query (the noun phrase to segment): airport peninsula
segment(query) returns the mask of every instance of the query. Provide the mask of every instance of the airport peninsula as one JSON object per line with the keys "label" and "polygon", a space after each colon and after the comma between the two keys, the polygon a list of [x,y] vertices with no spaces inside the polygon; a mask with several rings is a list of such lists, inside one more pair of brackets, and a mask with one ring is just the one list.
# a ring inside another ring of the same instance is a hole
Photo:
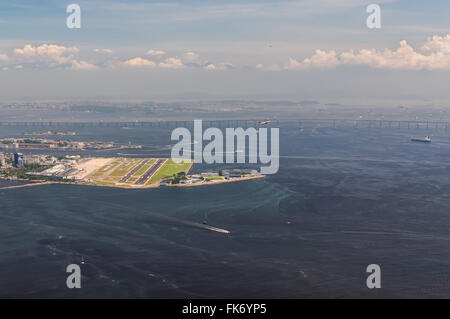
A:
{"label": "airport peninsula", "polygon": [[39,184],[58,183],[134,189],[141,189],[158,187],[162,185],[167,186],[181,186],[185,187],[211,185],[221,183],[235,182],[265,177],[254,170],[220,170],[216,172],[205,172],[188,175],[193,165],[193,161],[178,163],[168,158],[148,158],[100,157],[64,156],[42,155],[25,155],[21,153],[6,153],[0,152],[0,178],[4,179],[30,182],[29,186]]}

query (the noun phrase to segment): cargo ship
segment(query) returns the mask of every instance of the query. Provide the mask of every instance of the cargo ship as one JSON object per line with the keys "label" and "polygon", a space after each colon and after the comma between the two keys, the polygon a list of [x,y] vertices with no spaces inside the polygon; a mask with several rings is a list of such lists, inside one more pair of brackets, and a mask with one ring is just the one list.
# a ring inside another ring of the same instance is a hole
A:
{"label": "cargo ship", "polygon": [[431,142],[431,138],[428,136],[427,136],[423,138],[417,137],[411,137],[411,141],[420,142],[430,143]]}

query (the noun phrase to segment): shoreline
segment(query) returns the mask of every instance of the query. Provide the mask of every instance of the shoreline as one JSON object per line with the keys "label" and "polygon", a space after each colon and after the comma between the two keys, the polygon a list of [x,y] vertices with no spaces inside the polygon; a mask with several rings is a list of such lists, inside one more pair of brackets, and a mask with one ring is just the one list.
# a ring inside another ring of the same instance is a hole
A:
{"label": "shoreline", "polygon": [[168,184],[165,186],[170,187],[192,187],[203,186],[219,184],[228,183],[238,182],[256,179],[264,178],[267,176],[263,175],[255,175],[253,176],[243,177],[230,179],[226,180],[217,180],[199,183],[189,184]]}
{"label": "shoreline", "polygon": [[[15,189],[27,187],[39,186],[55,184],[68,185],[89,186],[94,187],[109,188],[132,189],[140,190],[145,189],[150,189],[157,188],[161,187],[160,183],[156,183],[148,186],[131,186],[127,187],[111,185],[98,185],[86,183],[69,183],[49,181],[43,182],[34,182],[30,180],[18,179],[12,181],[29,182],[26,184],[1,187],[0,186],[0,190],[11,189]],[[206,182],[191,184],[170,184],[164,185],[167,187],[194,187],[212,185],[218,184],[240,182],[250,180],[258,179],[267,177],[264,175],[257,175],[255,176],[244,177],[225,180],[218,180]],[[1,180],[7,180],[6,178]]]}
{"label": "shoreline", "polygon": [[46,185],[55,184],[55,182],[38,182],[36,183],[31,183],[20,185],[14,185],[10,186],[0,187],[0,190],[15,189],[29,187],[33,187]]}

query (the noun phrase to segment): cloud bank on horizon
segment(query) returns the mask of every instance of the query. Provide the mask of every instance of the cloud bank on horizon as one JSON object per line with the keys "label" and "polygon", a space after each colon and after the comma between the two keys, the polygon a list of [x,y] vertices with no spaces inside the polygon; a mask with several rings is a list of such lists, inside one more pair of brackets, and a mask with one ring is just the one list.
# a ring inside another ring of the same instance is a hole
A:
{"label": "cloud bank on horizon", "polygon": [[114,50],[108,49],[94,49],[94,53],[107,53],[108,55],[103,57],[103,60],[97,64],[83,60],[79,60],[76,56],[81,50],[76,47],[69,47],[61,45],[44,43],[40,45],[25,44],[23,48],[14,48],[11,54],[0,53],[0,63],[4,70],[20,65],[21,67],[25,66],[34,69],[39,68],[54,69],[52,68],[74,70],[98,70],[101,68],[113,69],[118,68],[151,69],[155,68],[170,69],[198,68],[208,70],[224,70],[233,68],[233,64],[226,62],[213,63],[208,61],[203,61],[197,53],[190,51],[184,53],[182,59],[177,56],[170,57],[166,57],[166,52],[162,50],[149,49],[144,56],[131,57],[122,61],[112,55]]}
{"label": "cloud bank on horizon", "polygon": [[286,69],[334,68],[340,65],[364,65],[375,68],[385,69],[408,70],[450,70],[450,35],[442,36],[435,35],[429,38],[422,47],[417,50],[408,44],[406,40],[400,41],[400,46],[396,49],[392,50],[388,48],[383,50],[369,49],[365,49],[357,51],[351,50],[338,54],[335,50],[327,51],[317,50],[312,56],[301,61],[291,58],[285,68]]}
{"label": "cloud bank on horizon", "polygon": [[[301,59],[290,57],[288,62],[284,64],[273,64],[267,66],[261,63],[241,66],[243,68],[252,68],[256,70],[269,70],[273,71],[290,70],[330,69],[342,66],[365,66],[373,68],[392,70],[450,70],[450,34],[443,36],[435,35],[428,38],[419,48],[415,48],[408,44],[406,40],[401,40],[398,48],[348,50],[340,53],[335,50],[326,51],[318,49],[309,57]],[[0,52],[0,62],[3,68],[15,67],[19,66],[26,67],[60,68],[74,70],[98,70],[102,68],[119,68],[152,69],[156,68],[167,69],[177,69],[194,68],[208,70],[225,70],[235,68],[232,62],[222,62],[214,63],[203,59],[196,53],[191,51],[182,53],[181,57],[175,56],[168,56],[165,51],[158,49],[149,49],[144,56],[130,57],[122,61],[117,57],[111,56],[114,52],[110,49],[94,49],[95,53],[108,53],[97,63],[78,59],[76,55],[80,53],[80,48],[53,44],[45,44],[37,45],[27,44],[22,48],[14,48],[10,54]]]}
{"label": "cloud bank on horizon", "polygon": [[[90,97],[148,97],[154,96],[213,97],[260,97],[316,99],[326,96],[333,100],[347,97],[365,100],[370,92],[377,92],[375,97],[423,99],[450,99],[450,93],[445,85],[450,79],[450,26],[448,18],[450,4],[449,0],[434,0],[427,2],[420,0],[220,0],[209,1],[193,0],[78,0],[73,2],[80,4],[82,21],[80,29],[69,29],[66,25],[66,3],[55,0],[17,0],[0,2],[0,74],[3,84],[0,88],[0,95],[14,99],[18,97],[47,97],[72,95]],[[375,2],[381,6],[381,29],[373,30],[366,27],[367,5]]]}

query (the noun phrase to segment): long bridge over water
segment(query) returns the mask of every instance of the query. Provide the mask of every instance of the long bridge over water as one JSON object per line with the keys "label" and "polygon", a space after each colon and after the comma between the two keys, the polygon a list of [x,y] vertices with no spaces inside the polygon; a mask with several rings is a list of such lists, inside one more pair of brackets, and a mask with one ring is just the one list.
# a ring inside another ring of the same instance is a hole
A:
{"label": "long bridge over water", "polygon": [[[444,121],[410,120],[361,119],[272,119],[269,126],[274,127],[281,125],[294,125],[300,127],[328,127],[379,128],[418,129],[418,128],[429,129],[450,129],[450,122]],[[72,127],[76,128],[91,127],[155,127],[164,128],[187,127],[193,126],[193,120],[156,120],[154,121],[96,121],[73,122],[53,121],[38,121],[32,122],[28,121],[4,122],[0,121],[0,127],[12,127],[16,126],[37,127]],[[257,127],[261,126],[261,122],[267,121],[267,119],[223,119],[219,120],[203,120],[203,127]]]}

